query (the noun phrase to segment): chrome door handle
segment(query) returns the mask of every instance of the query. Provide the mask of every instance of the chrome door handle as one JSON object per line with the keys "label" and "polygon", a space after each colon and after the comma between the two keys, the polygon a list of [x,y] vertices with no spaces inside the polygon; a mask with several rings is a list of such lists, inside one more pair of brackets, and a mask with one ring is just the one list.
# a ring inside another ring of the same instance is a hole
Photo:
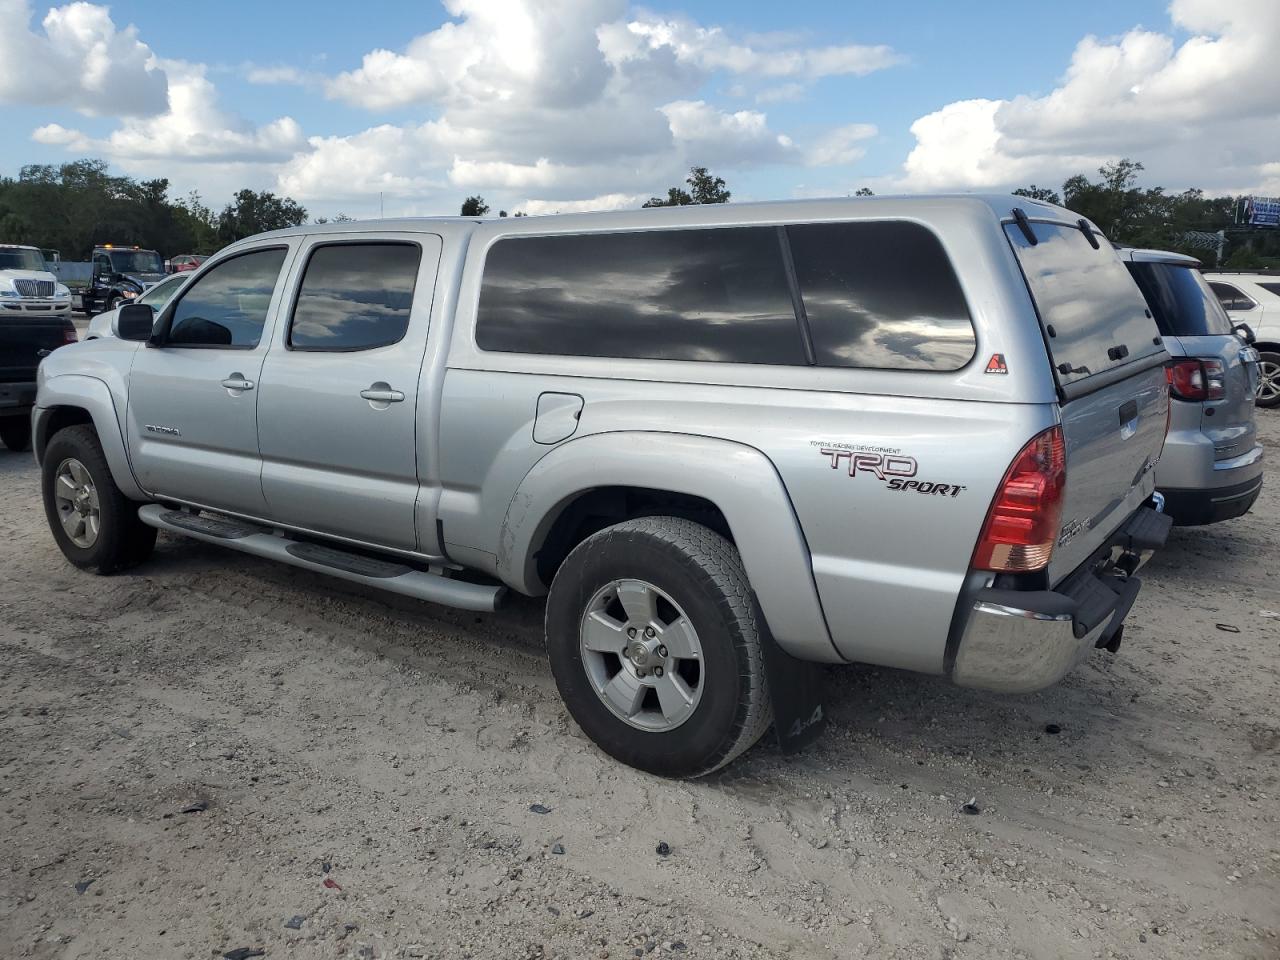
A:
{"label": "chrome door handle", "polygon": [[404,392],[392,389],[375,388],[371,387],[361,391],[359,396],[369,401],[390,403],[395,402],[402,402],[405,398]]}
{"label": "chrome door handle", "polygon": [[228,390],[238,390],[245,391],[254,389],[255,383],[251,380],[246,379],[241,376],[232,374],[232,376],[221,381],[221,385]]}

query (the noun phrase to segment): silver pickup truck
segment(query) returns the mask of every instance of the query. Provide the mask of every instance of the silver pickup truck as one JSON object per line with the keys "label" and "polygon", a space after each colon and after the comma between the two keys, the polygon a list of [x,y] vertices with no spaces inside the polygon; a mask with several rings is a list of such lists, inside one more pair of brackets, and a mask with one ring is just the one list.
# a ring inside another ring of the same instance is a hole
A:
{"label": "silver pickup truck", "polygon": [[42,364],[32,428],[51,532],[70,562],[108,574],[146,559],[160,529],[394,592],[473,610],[493,610],[507,590],[546,596],[546,641],[554,678],[575,721],[603,750],[626,763],[667,776],[699,775],[727,764],[773,725],[785,750],[805,743],[823,726],[819,665],[858,661],[946,676],[966,686],[1025,693],[1055,683],[1094,648],[1115,649],[1140,583],[1134,572],[1165,539],[1169,522],[1153,507],[1154,473],[1168,425],[1167,353],[1136,285],[1097,228],[1063,209],[1020,197],[964,197],[778,202],[503,220],[421,219],[310,226],[245,239],[210,259],[159,312],[131,303],[112,319],[110,336],[60,350]]}

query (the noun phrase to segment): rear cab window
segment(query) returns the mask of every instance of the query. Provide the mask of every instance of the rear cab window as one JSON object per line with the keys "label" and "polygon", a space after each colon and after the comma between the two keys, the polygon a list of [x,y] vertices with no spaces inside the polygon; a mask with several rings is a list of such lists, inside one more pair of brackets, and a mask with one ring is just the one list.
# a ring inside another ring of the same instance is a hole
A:
{"label": "rear cab window", "polygon": [[1080,226],[1069,224],[1025,220],[1005,225],[1006,234],[1016,254],[1037,309],[1053,368],[1065,397],[1078,396],[1109,383],[1125,369],[1137,370],[1166,355],[1159,331],[1137,286],[1106,239],[1095,235],[1096,248]]}
{"label": "rear cab window", "polygon": [[1231,334],[1231,323],[1225,311],[1196,268],[1186,265],[1152,262],[1130,261],[1126,265],[1146,299],[1161,334],[1165,336],[1186,337]]}

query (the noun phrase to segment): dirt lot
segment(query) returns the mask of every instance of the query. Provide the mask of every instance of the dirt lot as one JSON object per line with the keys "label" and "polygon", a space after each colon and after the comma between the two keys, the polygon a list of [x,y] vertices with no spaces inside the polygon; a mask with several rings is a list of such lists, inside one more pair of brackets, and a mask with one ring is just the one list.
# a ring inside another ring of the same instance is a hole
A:
{"label": "dirt lot", "polygon": [[[1280,618],[1280,569],[1276,517],[1280,484],[1273,480],[1250,517],[1206,529],[1179,531],[1150,568],[1119,657],[1100,653],[1056,690],[1009,698],[952,688],[943,681],[865,667],[829,672],[831,728],[816,748],[787,760],[766,740],[723,773],[692,784],[661,781],[617,765],[597,752],[566,718],[542,655],[536,602],[485,618],[356,591],[338,582],[186,541],[162,538],[154,559],[132,574],[103,580],[65,564],[45,529],[31,457],[0,452],[0,958],[213,958],[246,946],[276,957],[666,957],[1089,958],[1280,957]],[[1280,415],[1259,412],[1272,463],[1280,463]],[[980,814],[958,811],[972,797]]]}

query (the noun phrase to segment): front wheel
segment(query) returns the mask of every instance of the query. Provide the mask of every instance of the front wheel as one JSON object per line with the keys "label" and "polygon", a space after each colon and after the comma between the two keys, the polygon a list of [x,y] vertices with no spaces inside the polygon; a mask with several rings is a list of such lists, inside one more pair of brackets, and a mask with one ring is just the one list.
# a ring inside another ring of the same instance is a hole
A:
{"label": "front wheel", "polygon": [[154,547],[157,531],[137,518],[137,505],[124,496],[114,482],[96,434],[91,426],[77,425],[60,430],[49,442],[42,459],[42,491],[47,520],[55,540],[67,559],[76,566],[110,574],[140,563],[148,557]]}
{"label": "front wheel", "polygon": [[107,311],[113,311],[119,309],[126,301],[124,297],[120,296],[113,296],[108,300],[107,307]]}
{"label": "front wheel", "polygon": [[1256,406],[1270,408],[1280,405],[1280,353],[1268,351],[1260,351],[1258,368],[1259,374],[1259,381],[1256,396]]}
{"label": "front wheel", "polygon": [[701,776],[727,764],[761,738],[772,720],[764,670],[761,634],[765,626],[736,549],[724,537],[692,521],[670,517],[645,517],[613,525],[586,539],[569,555],[556,574],[547,603],[546,633],[549,656],[559,691],[575,721],[600,748],[622,762],[657,775],[677,777]]}

